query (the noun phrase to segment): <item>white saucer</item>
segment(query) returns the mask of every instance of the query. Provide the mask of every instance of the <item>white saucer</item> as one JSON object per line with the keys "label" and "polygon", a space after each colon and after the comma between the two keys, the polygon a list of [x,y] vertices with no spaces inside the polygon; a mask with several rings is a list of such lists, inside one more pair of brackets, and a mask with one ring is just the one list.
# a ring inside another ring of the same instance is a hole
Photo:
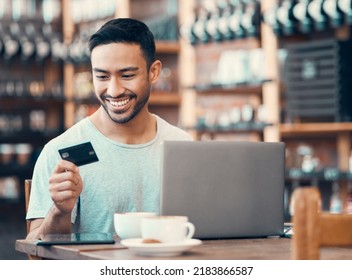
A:
{"label": "white saucer", "polygon": [[127,239],[121,240],[121,244],[127,247],[131,250],[136,252],[138,254],[144,256],[153,256],[162,257],[177,256],[195,246],[202,244],[202,241],[197,239],[189,239],[183,242],[179,243],[167,243],[169,244],[161,243],[143,243],[141,238],[137,238],[133,239]]}

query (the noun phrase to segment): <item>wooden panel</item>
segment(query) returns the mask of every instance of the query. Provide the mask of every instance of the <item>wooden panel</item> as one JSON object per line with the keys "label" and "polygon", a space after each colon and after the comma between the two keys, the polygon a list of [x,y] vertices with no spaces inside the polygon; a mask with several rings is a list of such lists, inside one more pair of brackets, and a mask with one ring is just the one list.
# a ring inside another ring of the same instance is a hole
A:
{"label": "wooden panel", "polygon": [[150,96],[149,101],[149,105],[155,106],[158,105],[173,106],[177,106],[179,105],[181,101],[181,97],[179,95],[175,94],[159,92],[153,92]]}
{"label": "wooden panel", "polygon": [[319,236],[317,236],[316,230],[318,227],[318,212],[322,206],[319,203],[320,199],[319,190],[315,187],[311,188],[302,188],[296,189],[293,195],[294,203],[294,208],[293,227],[294,233],[292,239],[293,240],[292,257],[294,259],[299,259],[303,260],[308,259],[319,259]]}
{"label": "wooden panel", "polygon": [[352,215],[348,214],[336,214],[322,213],[319,218],[320,234],[321,234],[320,243],[321,246],[341,246],[352,245]]}
{"label": "wooden panel", "polygon": [[283,136],[286,136],[298,134],[310,134],[323,133],[328,134],[341,132],[352,131],[352,123],[295,123],[293,124],[282,124],[279,126],[280,132]]}
{"label": "wooden panel", "polygon": [[166,0],[147,0],[149,1],[141,0],[129,0],[130,4],[130,16],[137,19],[144,20],[159,17],[162,15],[167,15],[168,11],[168,1]]}
{"label": "wooden panel", "polygon": [[321,247],[352,246],[352,215],[348,214],[334,214],[321,212],[321,198],[320,193],[317,187],[309,187],[307,188],[300,188],[296,189],[293,195],[294,203],[294,211],[293,224],[294,228],[293,243],[293,259],[319,259]]}
{"label": "wooden panel", "polygon": [[180,51],[180,44],[177,42],[160,41],[156,41],[156,52],[160,54],[160,53],[171,54],[178,54]]}

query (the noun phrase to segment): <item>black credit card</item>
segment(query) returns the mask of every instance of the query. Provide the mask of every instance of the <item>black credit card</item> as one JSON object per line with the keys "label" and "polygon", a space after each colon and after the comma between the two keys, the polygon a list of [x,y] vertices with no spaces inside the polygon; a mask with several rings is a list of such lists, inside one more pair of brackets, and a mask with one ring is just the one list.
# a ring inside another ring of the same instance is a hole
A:
{"label": "black credit card", "polygon": [[92,142],[88,142],[69,147],[62,149],[59,150],[59,153],[62,159],[69,161],[73,163],[78,166],[80,166],[98,161],[99,160],[91,143]]}

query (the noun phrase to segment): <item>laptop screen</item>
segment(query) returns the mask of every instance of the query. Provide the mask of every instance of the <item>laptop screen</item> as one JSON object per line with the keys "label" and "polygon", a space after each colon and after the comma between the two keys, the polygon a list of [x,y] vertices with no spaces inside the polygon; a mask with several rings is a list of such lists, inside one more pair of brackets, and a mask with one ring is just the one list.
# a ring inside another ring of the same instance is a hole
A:
{"label": "laptop screen", "polygon": [[195,237],[205,239],[214,238],[259,237],[283,234],[284,214],[284,177],[285,147],[283,143],[210,141],[206,142],[176,141],[166,141],[164,147],[162,166],[162,179],[160,209],[161,215],[186,215],[196,228]]}

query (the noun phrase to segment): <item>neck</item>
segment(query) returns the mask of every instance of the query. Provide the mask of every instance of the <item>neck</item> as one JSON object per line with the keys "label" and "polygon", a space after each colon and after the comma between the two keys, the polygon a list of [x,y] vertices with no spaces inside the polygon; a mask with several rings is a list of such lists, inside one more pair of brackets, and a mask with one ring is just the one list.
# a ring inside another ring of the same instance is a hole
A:
{"label": "neck", "polygon": [[89,117],[91,121],[102,134],[111,140],[126,144],[143,144],[148,142],[152,140],[156,135],[156,130],[157,130],[155,117],[150,113],[146,107],[133,119],[127,123],[121,124],[116,123],[110,119],[110,118],[101,106],[94,114]]}

